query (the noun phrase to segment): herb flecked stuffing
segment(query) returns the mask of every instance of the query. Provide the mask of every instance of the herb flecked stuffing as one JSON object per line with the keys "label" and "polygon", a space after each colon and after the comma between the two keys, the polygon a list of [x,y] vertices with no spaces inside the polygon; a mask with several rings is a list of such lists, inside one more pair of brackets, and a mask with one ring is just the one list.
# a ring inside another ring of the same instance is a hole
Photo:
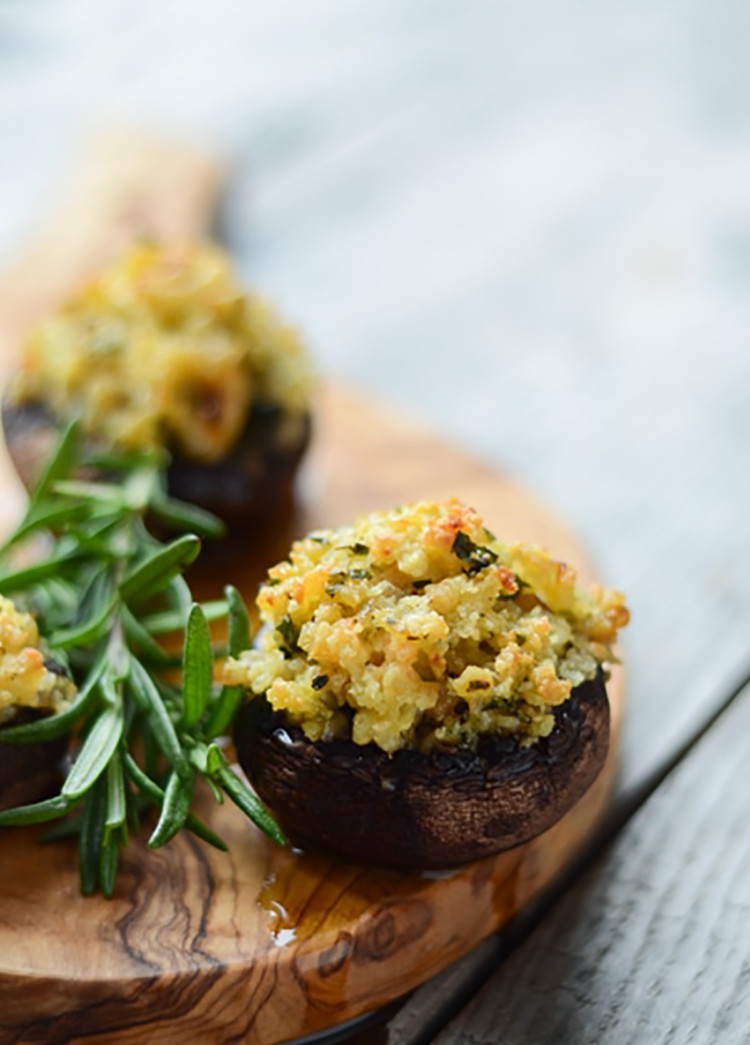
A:
{"label": "herb flecked stuffing", "polygon": [[288,560],[272,568],[257,600],[263,627],[255,647],[226,662],[225,681],[265,697],[313,740],[349,737],[357,744],[375,743],[388,753],[404,748],[473,747],[483,734],[511,735],[528,745],[549,734],[554,724],[554,709],[568,699],[573,688],[596,675],[600,665],[614,662],[613,643],[629,617],[621,592],[579,585],[575,572],[538,547],[497,541],[475,510],[453,499],[444,503],[424,502],[360,518],[353,526],[316,532],[293,546]]}

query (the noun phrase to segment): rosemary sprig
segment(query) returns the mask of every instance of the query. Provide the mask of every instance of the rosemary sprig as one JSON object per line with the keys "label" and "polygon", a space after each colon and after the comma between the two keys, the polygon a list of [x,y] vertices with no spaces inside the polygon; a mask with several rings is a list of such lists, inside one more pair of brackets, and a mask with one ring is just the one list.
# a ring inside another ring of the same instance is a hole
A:
{"label": "rosemary sprig", "polygon": [[[0,812],[0,825],[37,823],[67,817],[49,835],[78,834],[82,892],[112,895],[120,853],[147,805],[160,809],[148,846],[158,849],[184,827],[218,848],[226,845],[190,811],[197,777],[204,777],[219,802],[226,795],[275,842],[285,844],[284,836],[267,810],[231,769],[216,739],[229,728],[243,696],[235,687],[217,688],[212,679],[214,654],[207,622],[228,615],[229,650],[234,653],[247,646],[249,631],[246,609],[237,590],[228,586],[225,601],[196,603],[182,573],[199,553],[201,536],[219,536],[223,524],[209,513],[167,495],[164,458],[157,455],[124,455],[84,461],[75,424],[68,425],[30,500],[26,515],[0,549],[0,593],[26,603],[36,615],[49,657],[71,674],[79,689],[72,707],[45,718],[0,730],[0,744],[36,744],[74,732],[78,751],[57,797]],[[175,686],[164,673],[174,661],[157,639],[168,633],[182,634],[182,682]],[[19,544],[44,537],[46,554],[29,564],[15,566],[12,561]],[[106,479],[94,482],[77,479],[83,465],[104,469]],[[160,541],[147,527],[152,519],[175,536]]]}

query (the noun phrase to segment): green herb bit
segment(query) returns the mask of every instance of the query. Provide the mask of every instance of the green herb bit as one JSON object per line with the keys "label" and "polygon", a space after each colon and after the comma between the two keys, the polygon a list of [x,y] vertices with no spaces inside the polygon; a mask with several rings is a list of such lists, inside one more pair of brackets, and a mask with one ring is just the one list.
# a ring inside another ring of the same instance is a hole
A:
{"label": "green herb bit", "polygon": [[345,570],[336,570],[331,573],[329,577],[329,583],[327,583],[325,588],[326,592],[329,596],[334,597],[344,586],[349,579],[350,575]]}
{"label": "green herb bit", "polygon": [[[167,496],[164,457],[154,455],[108,454],[104,466],[107,481],[81,481],[76,477],[92,466],[92,458],[84,459],[75,424],[67,426],[15,532],[0,546],[0,592],[29,603],[48,649],[74,680],[79,690],[70,707],[30,723],[0,729],[0,743],[35,744],[59,738],[74,730],[80,740],[75,758],[57,797],[0,812],[0,825],[58,822],[46,837],[77,837],[82,893],[114,894],[120,853],[149,805],[159,811],[148,843],[152,849],[164,845],[184,827],[220,850],[227,846],[190,811],[199,778],[203,778],[219,802],[226,795],[277,843],[286,843],[272,816],[228,765],[214,738],[228,730],[245,696],[239,687],[213,687],[213,662],[220,652],[211,642],[209,622],[229,615],[228,652],[235,655],[250,645],[249,617],[239,592],[228,586],[223,600],[197,604],[183,573],[200,551],[200,536],[221,534],[223,524],[204,511]],[[163,634],[183,635],[182,682],[176,686],[163,675],[175,660],[158,642]],[[19,566],[13,560],[17,549],[42,535],[45,558]],[[298,632],[288,618],[280,629],[291,656],[297,649]],[[175,533],[171,542],[159,541],[147,528],[152,517]]]}
{"label": "green herb bit", "polygon": [[497,554],[487,547],[478,545],[464,532],[459,530],[456,534],[451,550],[467,567],[466,571],[470,576],[497,562]]}
{"label": "green herb bit", "polygon": [[289,615],[285,615],[276,627],[277,632],[283,641],[281,648],[285,658],[289,659],[301,652],[298,642],[300,630],[293,622]]}

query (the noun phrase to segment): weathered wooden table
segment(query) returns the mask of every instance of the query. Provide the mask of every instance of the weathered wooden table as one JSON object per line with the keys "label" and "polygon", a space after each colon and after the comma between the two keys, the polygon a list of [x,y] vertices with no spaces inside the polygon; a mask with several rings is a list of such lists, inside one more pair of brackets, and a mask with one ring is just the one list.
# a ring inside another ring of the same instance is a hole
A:
{"label": "weathered wooden table", "polygon": [[520,477],[567,518],[598,558],[606,579],[628,591],[634,618],[625,646],[629,693],[619,784],[608,818],[585,861],[519,922],[411,997],[371,1039],[396,1045],[648,1043],[736,1045],[750,1040],[750,349],[749,64],[746,59],[748,5],[730,0],[599,5],[590,0],[504,4],[385,2],[251,5],[232,0],[186,5],[154,2],[143,8],[81,0],[72,4],[12,5],[4,10],[3,45],[14,57],[0,68],[0,128],[9,147],[0,153],[2,253],[8,260],[38,215],[40,194],[58,177],[62,158],[80,129],[113,114],[182,130],[233,157],[236,176],[223,230],[254,281],[282,301],[307,332],[323,371],[340,375],[440,428],[444,436]]}

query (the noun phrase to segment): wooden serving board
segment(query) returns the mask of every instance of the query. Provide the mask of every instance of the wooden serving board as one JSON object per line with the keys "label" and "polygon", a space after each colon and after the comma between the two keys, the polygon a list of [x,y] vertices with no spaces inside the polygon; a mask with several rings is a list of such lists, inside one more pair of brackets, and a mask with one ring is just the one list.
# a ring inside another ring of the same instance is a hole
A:
{"label": "wooden serving board", "polygon": [[[235,1043],[270,1045],[332,1027],[397,998],[450,964],[517,913],[579,851],[603,812],[612,780],[622,706],[622,678],[616,672],[609,687],[613,714],[612,751],[600,778],[572,811],[545,835],[522,847],[448,874],[402,875],[346,866],[315,855],[276,849],[232,805],[217,806],[203,794],[201,813],[230,844],[229,854],[218,853],[186,833],[158,852],[147,851],[144,838],[134,839],[125,855],[113,900],[80,897],[75,845],[63,842],[40,848],[35,829],[6,829],[0,837],[0,1043],[57,1043],[177,1045]],[[196,581],[207,593],[229,579],[240,583],[249,599],[265,566],[284,553],[291,535],[312,527],[346,522],[356,513],[425,497],[440,498],[454,494],[474,505],[500,537],[538,542],[589,575],[586,556],[561,522],[520,487],[407,421],[337,385],[326,383],[319,390],[313,446],[299,483],[299,509],[293,521],[258,540],[236,542],[208,555]],[[6,471],[0,475],[0,499],[7,514],[18,508],[17,488]]]}

